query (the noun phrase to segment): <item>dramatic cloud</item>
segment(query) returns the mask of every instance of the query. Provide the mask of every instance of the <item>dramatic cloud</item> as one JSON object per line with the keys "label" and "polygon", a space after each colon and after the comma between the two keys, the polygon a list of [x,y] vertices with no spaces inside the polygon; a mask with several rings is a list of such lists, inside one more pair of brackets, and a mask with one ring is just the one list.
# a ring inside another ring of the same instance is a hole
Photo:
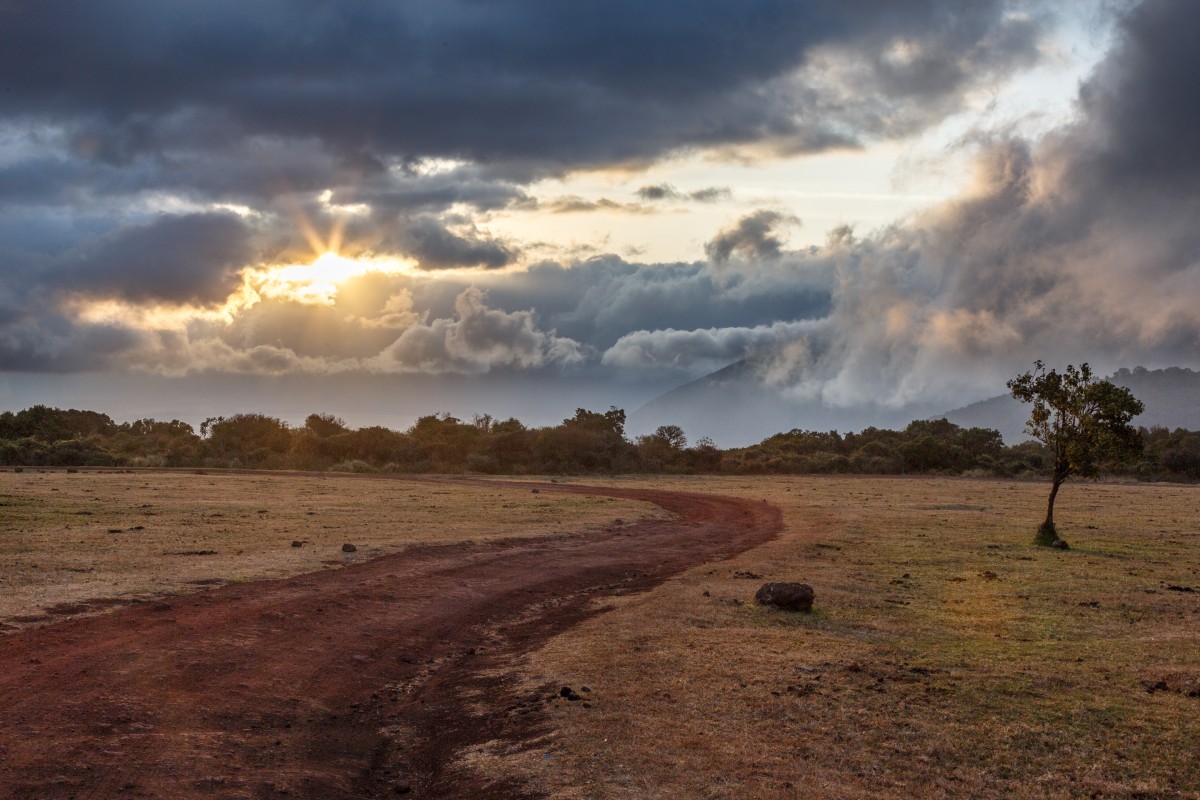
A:
{"label": "dramatic cloud", "polygon": [[161,216],[148,223],[124,228],[85,242],[64,257],[50,270],[54,283],[62,289],[85,294],[122,298],[128,300],[174,303],[221,304],[241,282],[238,274],[243,266],[255,260],[251,230],[233,214],[212,214]]}
{"label": "dramatic cloud", "polygon": [[931,209],[913,221],[856,238],[850,230],[836,231],[827,247],[788,254],[771,234],[774,217],[761,211],[714,238],[706,248],[715,265],[741,253],[761,271],[777,273],[780,256],[794,269],[831,269],[836,276],[827,315],[808,323],[684,330],[661,327],[628,333],[604,354],[605,362],[641,367],[742,358],[754,359],[760,380],[786,395],[817,399],[831,406],[907,406],[920,400],[938,399],[946,407],[996,391],[1005,379],[1040,357],[1055,363],[1089,360],[1103,371],[1130,364],[1195,364],[1200,346],[1200,245],[1200,164],[1190,143],[1196,128],[1200,91],[1182,76],[1200,71],[1200,59],[1187,32],[1200,23],[1200,12],[1194,4],[1153,0],[1131,10],[1120,28],[1121,42],[1080,91],[1080,118],[1036,143],[1005,137],[981,145],[974,188],[961,198]]}
{"label": "dramatic cloud", "polygon": [[733,362],[760,354],[774,356],[781,346],[802,338],[820,327],[820,322],[801,321],[749,327],[735,327],[683,330],[638,331],[625,335],[603,354],[603,364],[626,368],[674,368],[688,370],[714,371]]}
{"label": "dramatic cloud", "polygon": [[[807,150],[887,132],[897,124],[910,125],[923,107],[953,103],[982,80],[1036,57],[1037,25],[1007,12],[1007,3],[992,0],[950,10],[930,0],[861,0],[798,5],[780,0],[727,0],[550,4],[529,0],[492,7],[459,0],[428,0],[401,4],[373,0],[352,5],[310,0],[301,6],[279,0],[247,4],[221,0],[181,9],[143,0],[103,9],[82,0],[8,3],[0,36],[0,66],[9,118],[41,119],[68,127],[97,159],[128,164],[142,156],[168,157],[179,138],[198,148],[232,135],[319,140],[346,159],[368,154],[435,155],[485,161],[508,159],[564,164],[648,158],[682,145],[754,142],[768,136]],[[854,95],[843,86],[817,85],[804,71],[808,59],[818,52],[823,58],[868,65],[855,75]],[[849,110],[849,98],[872,113]],[[748,90],[774,81],[771,92]],[[181,122],[198,116],[202,124],[186,127]]]}
{"label": "dramatic cloud", "polygon": [[423,214],[404,222],[395,240],[398,250],[415,258],[422,269],[431,270],[471,267],[494,269],[506,266],[513,261],[517,254],[515,248],[505,243],[482,234],[472,227],[460,232],[451,231],[440,219]]}
{"label": "dramatic cloud", "polygon": [[[265,329],[299,330],[308,311],[240,298],[230,320],[205,316],[242,290],[247,269],[313,260],[328,250],[414,260],[421,272],[494,271],[521,266],[522,247],[487,224],[495,212],[649,212],[655,199],[707,203],[732,199],[729,189],[711,186],[680,194],[668,185],[643,189],[640,203],[566,196],[538,207],[531,186],[584,169],[635,168],[684,151],[738,158],[858,146],[935,125],[972,96],[1039,58],[1046,22],[1036,13],[1014,12],[1010,0],[985,0],[950,12],[933,0],[862,0],[797,4],[780,0],[548,3],[536,0],[490,5],[469,0],[245,2],[222,0],[178,7],[142,0],[101,7],[85,0],[16,0],[0,4],[0,142],[0,369],[57,369],[125,363],[179,370],[188,356],[210,363],[233,363],[223,351],[176,347],[190,305],[200,326],[229,325],[210,339],[227,348],[258,348],[237,369],[316,369],[321,359],[374,348],[378,318],[340,345],[317,346],[334,320],[317,319],[302,351],[319,362],[290,362],[259,334]],[[648,264],[626,290],[595,271],[546,309],[486,282],[510,313],[533,307],[535,316],[599,334],[602,347],[654,320],[643,315],[657,302],[664,323],[683,322],[690,312],[663,294],[673,280],[647,279]],[[687,298],[728,297],[730,311],[714,310],[718,322],[744,323],[755,305],[770,304],[716,280],[698,277]],[[415,286],[413,314],[443,315],[468,286],[454,278],[443,287]],[[729,253],[748,258],[768,252],[776,241],[766,229],[729,244]]]}
{"label": "dramatic cloud", "polygon": [[726,264],[735,254],[752,259],[770,259],[777,258],[782,254],[783,242],[775,233],[776,228],[786,224],[799,225],[800,221],[793,216],[770,210],[760,210],[742,218],[732,227],[722,231],[705,245],[705,252],[715,264]]}
{"label": "dramatic cloud", "polygon": [[457,372],[486,372],[497,367],[532,369],[552,365],[569,365],[581,363],[586,355],[579,343],[536,328],[532,312],[522,311],[508,313],[486,307],[483,292],[473,288],[465,291],[455,299],[455,318],[435,320],[432,324],[411,326],[374,362],[382,371],[416,371],[426,373]]}

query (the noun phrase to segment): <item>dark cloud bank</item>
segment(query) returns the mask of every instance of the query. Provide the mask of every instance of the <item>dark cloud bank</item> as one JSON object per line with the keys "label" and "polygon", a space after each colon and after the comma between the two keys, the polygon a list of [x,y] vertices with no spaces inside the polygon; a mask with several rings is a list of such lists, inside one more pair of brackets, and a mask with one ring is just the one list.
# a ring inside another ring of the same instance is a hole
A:
{"label": "dark cloud bank", "polygon": [[[0,369],[58,371],[133,367],[170,373],[385,374],[391,372],[643,375],[652,381],[683,380],[749,358],[755,380],[801,406],[904,410],[926,401],[952,405],[987,394],[1033,359],[1091,361],[1099,366],[1197,364],[1200,337],[1200,155],[1197,149],[1200,6],[1183,0],[1147,0],[1124,13],[1113,50],[1080,89],[1077,120],[1035,142],[1012,136],[983,139],[971,192],[908,223],[873,232],[839,231],[820,249],[788,250],[786,211],[758,210],[713,233],[703,263],[646,265],[606,256],[571,265],[548,262],[517,270],[524,246],[489,236],[472,215],[529,206],[528,181],[578,168],[646,163],[681,149],[734,147],[798,153],[904,136],[945,118],[966,95],[1037,59],[1043,17],[1013,13],[1006,3],[873,2],[577,3],[301,3],[119,4],[45,1],[0,5],[0,270]],[[261,302],[230,322],[195,322],[183,331],[73,318],[70,303],[82,297],[215,306],[237,282],[237,267],[298,247],[289,222],[296,211],[328,223],[330,205],[365,205],[348,230],[380,251],[417,259],[422,273],[359,278],[331,308]],[[657,204],[729,200],[720,187],[684,192],[660,183],[604,210],[651,211]],[[565,197],[554,211],[592,212]]]}

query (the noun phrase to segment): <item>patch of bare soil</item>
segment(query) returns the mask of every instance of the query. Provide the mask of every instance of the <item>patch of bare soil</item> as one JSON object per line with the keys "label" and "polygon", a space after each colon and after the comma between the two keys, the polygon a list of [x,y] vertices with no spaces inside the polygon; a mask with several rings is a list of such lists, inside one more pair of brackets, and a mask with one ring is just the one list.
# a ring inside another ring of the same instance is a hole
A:
{"label": "patch of bare soil", "polygon": [[330,798],[423,797],[520,798],[534,796],[521,786],[485,777],[455,764],[456,754],[487,742],[530,743],[546,731],[544,708],[556,687],[521,690],[511,671],[520,657],[597,610],[596,598],[647,589],[688,567],[741,552],[774,537],[781,527],[779,510],[765,502],[641,489],[522,484],[540,490],[597,494],[652,502],[678,515],[583,535],[416,548],[337,570],[235,585],[15,633],[3,638],[0,666],[0,797],[24,800],[67,798]]}

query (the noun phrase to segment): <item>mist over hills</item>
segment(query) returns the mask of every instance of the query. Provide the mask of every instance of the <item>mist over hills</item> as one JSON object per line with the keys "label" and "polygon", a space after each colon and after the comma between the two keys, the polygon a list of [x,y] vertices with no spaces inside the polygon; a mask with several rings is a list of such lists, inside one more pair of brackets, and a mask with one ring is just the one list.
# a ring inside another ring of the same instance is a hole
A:
{"label": "mist over hills", "polygon": [[819,400],[793,396],[781,387],[771,385],[763,378],[764,366],[754,360],[746,359],[664,393],[631,413],[627,427],[634,434],[649,433],[661,425],[680,425],[691,440],[708,436],[718,447],[737,447],[756,443],[773,434],[797,428],[820,431],[837,430],[842,432],[870,427],[899,428],[916,419],[931,416],[940,409],[929,403],[891,407],[871,402],[853,407],[832,406]]}
{"label": "mist over hills", "polygon": [[[1141,367],[1130,369],[1122,368],[1107,378],[1113,383],[1128,389],[1145,404],[1145,412],[1134,419],[1133,424],[1144,427],[1185,428],[1191,430],[1200,428],[1200,372],[1178,367],[1152,370]],[[966,427],[975,426],[993,428],[999,431],[1007,443],[1012,444],[1029,438],[1023,430],[1028,416],[1027,408],[1008,394],[1000,395],[948,412],[944,416],[950,421]]]}
{"label": "mist over hills", "polygon": [[[631,413],[628,428],[633,433],[649,433],[659,425],[678,424],[692,440],[706,435],[722,448],[753,444],[775,433],[793,429],[855,431],[869,427],[902,428],[914,419],[943,417],[962,426],[998,429],[1009,445],[1025,440],[1024,427],[1028,414],[1026,407],[1006,393],[949,411],[929,403],[916,403],[893,408],[870,402],[848,408],[827,405],[816,399],[799,399],[763,381],[761,366],[751,360],[743,360],[662,394]],[[1200,372],[1178,367],[1154,370],[1138,367],[1118,370],[1108,379],[1131,390],[1146,406],[1146,411],[1134,420],[1137,426],[1200,429]]]}

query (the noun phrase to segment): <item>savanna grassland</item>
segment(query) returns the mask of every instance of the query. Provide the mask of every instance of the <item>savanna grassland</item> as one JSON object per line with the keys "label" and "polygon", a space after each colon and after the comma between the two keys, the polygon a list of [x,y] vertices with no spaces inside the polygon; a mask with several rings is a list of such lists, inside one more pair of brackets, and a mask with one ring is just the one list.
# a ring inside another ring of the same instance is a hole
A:
{"label": "savanna grassland", "polygon": [[[517,776],[531,789],[563,799],[602,798],[1199,798],[1200,778],[1200,487],[1165,484],[1071,483],[1056,506],[1059,529],[1073,547],[1065,552],[1031,545],[1048,489],[1044,483],[986,479],[804,476],[581,479],[564,482],[735,496],[780,507],[785,525],[780,537],[735,557],[682,572],[652,590],[596,600],[603,610],[502,670],[515,673],[547,718],[544,737],[516,746],[492,742],[463,752],[458,766],[495,778]],[[101,609],[106,603],[197,590],[208,585],[289,575],[346,564],[420,545],[611,529],[614,521],[666,516],[648,504],[507,486],[354,476],[124,472],[27,472],[0,472],[0,620],[14,628]],[[765,580],[806,581],[817,591],[813,614],[791,614],[754,605],[754,592]],[[577,690],[580,701],[548,698],[561,685]]]}
{"label": "savanna grassland", "polygon": [[[530,687],[570,685],[587,701],[550,703],[553,731],[530,752],[481,747],[468,757],[479,770],[519,771],[556,798],[1068,798],[1200,798],[1200,487],[1071,483],[1059,497],[1060,528],[1074,549],[1062,552],[1030,545],[1044,506],[1046,485],[992,480],[806,477],[757,479],[634,479],[619,482],[764,499],[781,506],[787,526],[779,539],[733,559],[691,570],[648,593],[604,601],[612,609],[557,638],[527,661],[523,672]],[[799,580],[816,588],[816,610],[805,616],[755,606],[754,592],[766,580]]]}
{"label": "savanna grassland", "polygon": [[[189,591],[229,582],[281,577],[346,564],[415,546],[586,531],[612,523],[615,518],[631,520],[666,515],[650,504],[581,495],[536,494],[517,488],[465,484],[445,485],[411,480],[341,475],[235,474],[180,472],[75,472],[27,470],[0,472],[0,631],[93,611],[134,600]],[[346,543],[353,544],[356,552],[342,552]]]}

